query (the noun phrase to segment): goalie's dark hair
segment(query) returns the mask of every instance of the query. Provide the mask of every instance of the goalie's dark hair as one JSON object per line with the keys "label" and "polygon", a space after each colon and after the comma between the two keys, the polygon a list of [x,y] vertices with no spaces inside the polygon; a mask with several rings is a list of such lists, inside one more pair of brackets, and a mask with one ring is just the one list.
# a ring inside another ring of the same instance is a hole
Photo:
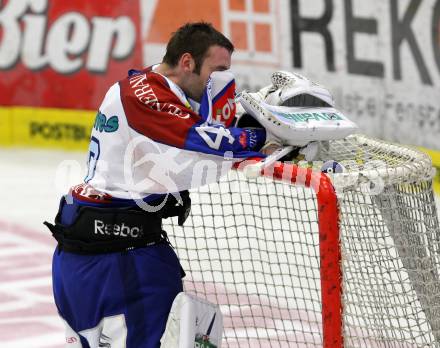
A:
{"label": "goalie's dark hair", "polygon": [[226,48],[231,54],[234,50],[234,47],[230,40],[212,26],[212,24],[205,22],[196,22],[194,23],[188,23],[180,27],[177,31],[173,33],[167,45],[165,56],[163,58],[163,62],[173,67],[176,66],[181,56],[185,53],[190,53],[195,61],[195,73],[199,74],[202,65],[207,52],[210,47],[215,45]]}

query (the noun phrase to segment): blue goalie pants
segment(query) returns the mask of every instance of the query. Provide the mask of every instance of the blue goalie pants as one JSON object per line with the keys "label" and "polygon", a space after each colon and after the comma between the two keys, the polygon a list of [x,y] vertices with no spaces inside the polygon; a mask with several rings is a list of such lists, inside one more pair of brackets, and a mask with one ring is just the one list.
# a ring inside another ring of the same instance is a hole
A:
{"label": "blue goalie pants", "polygon": [[165,243],[122,252],[94,255],[82,255],[56,250],[53,259],[53,289],[55,301],[60,315],[68,325],[72,332],[66,336],[67,346],[87,348],[103,347],[120,348],[160,348],[160,339],[164,331],[172,303],[177,294],[182,291],[181,270],[179,261],[173,249]]}

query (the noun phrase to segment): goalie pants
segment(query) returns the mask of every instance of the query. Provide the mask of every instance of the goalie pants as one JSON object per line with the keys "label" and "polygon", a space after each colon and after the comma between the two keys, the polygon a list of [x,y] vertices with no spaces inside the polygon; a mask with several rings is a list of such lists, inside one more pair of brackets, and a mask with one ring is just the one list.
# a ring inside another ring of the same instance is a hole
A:
{"label": "goalie pants", "polygon": [[164,331],[172,303],[177,294],[182,291],[181,270],[179,261],[173,249],[165,243],[127,251],[96,255],[82,255],[56,250],[53,257],[53,290],[55,300],[59,313],[67,325],[66,346],[88,348],[103,347],[120,348],[160,348],[160,339]]}

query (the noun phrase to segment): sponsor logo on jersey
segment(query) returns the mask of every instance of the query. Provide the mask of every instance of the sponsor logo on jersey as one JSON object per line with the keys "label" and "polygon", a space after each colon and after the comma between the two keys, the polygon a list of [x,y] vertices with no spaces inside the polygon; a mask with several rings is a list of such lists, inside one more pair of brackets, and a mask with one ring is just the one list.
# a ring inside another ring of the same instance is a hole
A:
{"label": "sponsor logo on jersey", "polygon": [[247,133],[248,132],[244,131],[240,134],[239,138],[239,142],[243,149],[246,149],[248,144],[248,138]]}
{"label": "sponsor logo on jersey", "polygon": [[176,105],[175,104],[159,102],[158,98],[155,93],[151,85],[147,82],[147,78],[146,74],[138,74],[130,78],[129,82],[134,94],[139,101],[144,104],[151,109],[159,112],[163,112],[184,119],[191,117],[189,113],[183,110]]}
{"label": "sponsor logo on jersey", "polygon": [[111,116],[111,117],[107,119],[107,116],[102,113],[99,111],[97,114],[94,125],[94,127],[97,131],[102,132],[115,132],[119,127],[119,121],[117,116]]}
{"label": "sponsor logo on jersey", "polygon": [[94,233],[98,235],[112,235],[116,236],[125,237],[138,238],[144,235],[142,227],[136,227],[138,226],[130,227],[124,223],[120,224],[105,224],[104,221],[99,220],[95,220],[94,225]]}

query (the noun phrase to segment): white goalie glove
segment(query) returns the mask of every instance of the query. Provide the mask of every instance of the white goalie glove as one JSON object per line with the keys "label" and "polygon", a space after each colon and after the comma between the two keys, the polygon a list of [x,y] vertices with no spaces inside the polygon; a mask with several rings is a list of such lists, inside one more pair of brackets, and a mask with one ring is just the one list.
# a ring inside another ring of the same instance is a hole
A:
{"label": "white goalie glove", "polygon": [[263,151],[267,150],[271,153],[270,147],[275,148],[286,145],[303,148],[299,151],[304,155],[306,160],[312,160],[316,157],[319,147],[317,142],[344,138],[358,129],[357,125],[348,119],[334,107],[334,102],[333,98],[327,89],[298,74],[284,71],[279,71],[272,74],[272,84],[255,93],[242,92],[240,96],[240,103],[245,113],[251,115],[259,124],[265,128],[268,135]]}

